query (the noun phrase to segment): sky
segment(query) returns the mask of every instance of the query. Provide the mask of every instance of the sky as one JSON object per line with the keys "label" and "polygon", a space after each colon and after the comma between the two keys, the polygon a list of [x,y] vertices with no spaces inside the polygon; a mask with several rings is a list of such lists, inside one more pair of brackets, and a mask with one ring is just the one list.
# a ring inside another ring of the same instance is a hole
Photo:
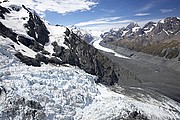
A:
{"label": "sky", "polygon": [[176,16],[179,17],[180,15],[180,0],[8,0],[16,3],[23,4],[33,9],[35,9],[38,14],[39,14],[50,23],[54,25],[58,24],[60,25],[64,25],[70,27],[74,25],[80,28],[90,30],[93,32],[97,32],[110,30],[112,28],[119,28],[127,26],[128,24],[132,22],[136,22],[141,26],[150,21],[152,21],[156,22],[163,18]]}

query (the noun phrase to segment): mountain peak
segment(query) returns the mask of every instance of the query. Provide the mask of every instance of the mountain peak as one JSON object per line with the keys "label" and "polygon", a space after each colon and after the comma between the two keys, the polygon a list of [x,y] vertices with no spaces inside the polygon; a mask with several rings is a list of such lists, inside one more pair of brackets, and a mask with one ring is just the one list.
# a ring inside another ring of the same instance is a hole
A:
{"label": "mountain peak", "polygon": [[143,28],[147,28],[147,27],[156,25],[156,23],[152,21],[151,21],[147,23],[146,23]]}
{"label": "mountain peak", "polygon": [[135,22],[130,23],[126,28],[128,29],[131,29],[135,27],[141,27]]}

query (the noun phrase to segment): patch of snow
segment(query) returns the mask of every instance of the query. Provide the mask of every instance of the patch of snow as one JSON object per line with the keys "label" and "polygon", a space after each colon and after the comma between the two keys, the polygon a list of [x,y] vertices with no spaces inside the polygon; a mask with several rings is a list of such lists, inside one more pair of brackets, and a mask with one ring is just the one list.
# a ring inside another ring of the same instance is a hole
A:
{"label": "patch of snow", "polygon": [[118,31],[120,29],[118,28],[112,28],[113,31]]}
{"label": "patch of snow", "polygon": [[[1,19],[2,24],[3,24],[7,27],[12,29],[15,33],[20,34],[26,36],[28,36],[27,31],[28,30],[24,27],[24,23],[25,25],[29,19],[29,13],[23,8],[19,6],[21,8],[20,11],[17,11],[13,10],[9,13],[5,14],[5,20],[3,19]],[[9,6],[11,5],[10,3]]]}
{"label": "patch of snow", "polygon": [[19,42],[19,46],[17,43],[14,43],[15,50],[21,53],[25,56],[31,57],[32,58],[36,58],[34,57],[38,54],[36,52],[31,49],[30,49],[24,45]]}
{"label": "patch of snow", "polygon": [[132,32],[136,32],[141,28],[139,27],[134,27],[133,29],[132,27]]}
{"label": "patch of snow", "polygon": [[125,36],[128,31],[127,29],[125,32],[124,30],[122,36],[121,34],[122,37]]}
{"label": "patch of snow", "polygon": [[161,19],[163,20],[160,20],[160,23],[164,24],[165,23],[165,19]]}
{"label": "patch of snow", "polygon": [[[147,34],[153,30],[154,29],[153,25],[149,30],[143,31]],[[143,29],[147,29],[149,28],[145,28]]]}
{"label": "patch of snow", "polygon": [[163,30],[169,37],[169,33],[167,31],[163,29]]}
{"label": "patch of snow", "polygon": [[168,30],[168,32],[170,32],[172,34],[175,32]]}
{"label": "patch of snow", "polygon": [[53,48],[54,48],[51,44],[54,42],[58,42],[56,43],[60,46],[62,46],[66,49],[68,49],[68,46],[64,44],[65,39],[64,39],[66,35],[65,34],[64,32],[66,31],[66,27],[60,26],[55,26],[49,25],[47,22],[46,26],[49,32],[50,32],[49,39],[50,39],[49,43],[46,43],[44,47],[44,49],[52,54],[54,53]]}

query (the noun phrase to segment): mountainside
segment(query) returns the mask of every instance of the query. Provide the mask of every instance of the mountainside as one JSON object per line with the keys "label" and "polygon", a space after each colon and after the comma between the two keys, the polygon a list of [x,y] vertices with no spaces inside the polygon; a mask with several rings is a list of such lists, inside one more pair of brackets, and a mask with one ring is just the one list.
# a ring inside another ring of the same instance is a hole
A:
{"label": "mountainside", "polygon": [[158,23],[150,22],[146,24],[141,28],[137,23],[133,23],[129,24],[126,28],[121,28],[118,30],[114,31],[113,29],[101,35],[105,42],[115,45],[119,46],[133,50],[150,54],[171,59],[175,59],[180,60],[180,19],[176,17],[170,17],[159,21]]}
{"label": "mountainside", "polygon": [[[75,34],[74,32],[63,26],[52,26],[47,23],[42,21],[38,15],[34,11],[23,6],[10,5],[8,9],[4,7],[1,7],[1,11],[2,16],[0,24],[1,30],[0,32],[3,37],[11,39],[13,42],[11,46],[16,50],[15,56],[21,60],[21,62],[28,64],[26,65],[41,66],[42,62],[46,64],[50,63],[58,65],[67,64],[78,66],[80,68],[91,74],[96,75],[99,77],[98,81],[107,85],[112,85],[115,83],[123,83],[123,80],[127,79],[131,82],[138,82],[135,76],[128,71],[124,68],[116,67],[108,58],[103,55],[96,49],[90,45],[85,42],[82,38]],[[127,72],[127,75],[124,75],[124,72]],[[3,3],[6,5],[7,3]]]}
{"label": "mountainside", "polygon": [[[0,120],[26,120],[32,120],[117,120],[121,119],[126,120],[133,120],[180,119],[180,105],[172,99],[157,93],[139,88],[131,87],[122,87],[130,84],[128,83],[141,85],[141,81],[138,77],[122,66],[115,64],[107,57],[92,46],[83,40],[83,37],[76,34],[71,30],[64,26],[52,26],[47,22],[42,20],[35,11],[23,5],[21,6],[10,3],[12,2],[3,1],[0,5],[0,87]],[[133,23],[129,28],[130,29],[134,26],[137,28],[132,31],[138,31],[140,27]]]}

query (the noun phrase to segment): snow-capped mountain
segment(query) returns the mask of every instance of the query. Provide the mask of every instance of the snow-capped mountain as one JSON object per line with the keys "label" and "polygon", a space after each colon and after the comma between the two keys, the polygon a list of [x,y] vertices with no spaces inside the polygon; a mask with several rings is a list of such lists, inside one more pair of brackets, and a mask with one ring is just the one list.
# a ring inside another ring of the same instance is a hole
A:
{"label": "snow-capped mountain", "polygon": [[[114,64],[105,56],[96,49],[89,45],[71,30],[64,26],[52,26],[47,22],[42,20],[35,11],[23,5],[21,6],[12,4],[11,2],[2,2],[0,5],[0,82],[0,119],[5,120],[22,120],[26,119],[31,120],[108,120],[114,120],[123,119],[127,120],[136,119],[150,119],[154,120],[159,119],[180,119],[180,104],[160,94],[148,92],[143,92],[143,89],[137,88],[129,88],[137,93],[132,96],[126,93],[128,89],[118,86],[118,84],[123,85],[128,84],[128,82],[134,83],[141,83],[131,72],[120,66]],[[117,88],[112,90],[106,86],[114,85],[117,84]],[[133,30],[138,31],[138,28]]]}
{"label": "snow-capped mountain", "polygon": [[[154,22],[150,22],[144,25],[145,26],[141,28],[137,23],[131,23],[125,28],[120,28],[118,31],[114,32],[110,31],[103,34],[100,36],[105,40],[103,41],[108,42],[111,44],[117,45],[122,47],[126,47],[133,50],[144,52],[150,54],[157,55],[163,57],[169,58],[170,59],[174,58],[178,58],[179,54],[179,50],[180,44],[179,45],[180,31],[180,19],[177,17],[170,17],[163,19],[156,23]],[[153,48],[154,50],[154,51],[152,50]]]}
{"label": "snow-capped mountain", "polygon": [[85,30],[77,27],[76,26],[72,26],[71,28],[71,32],[72,31],[82,39],[85,40],[88,44],[92,44],[91,43],[94,39],[94,38],[90,31]]}

